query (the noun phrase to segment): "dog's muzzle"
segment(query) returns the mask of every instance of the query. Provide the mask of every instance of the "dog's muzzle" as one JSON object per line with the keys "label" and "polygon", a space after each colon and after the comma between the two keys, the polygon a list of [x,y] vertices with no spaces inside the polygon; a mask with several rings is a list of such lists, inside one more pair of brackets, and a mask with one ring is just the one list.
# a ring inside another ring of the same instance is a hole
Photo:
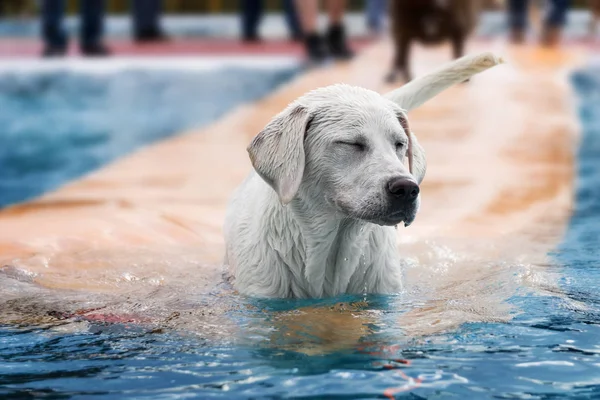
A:
{"label": "dog's muzzle", "polygon": [[391,179],[387,184],[387,192],[390,199],[391,211],[390,217],[391,221],[398,223],[403,221],[406,226],[410,225],[413,221],[416,215],[417,201],[420,191],[418,184],[410,177],[401,176]]}
{"label": "dog's muzzle", "polygon": [[405,202],[414,201],[418,196],[420,192],[419,186],[415,181],[410,178],[404,177],[397,177],[399,178],[394,178],[387,183],[387,188],[388,192],[394,199],[398,201]]}

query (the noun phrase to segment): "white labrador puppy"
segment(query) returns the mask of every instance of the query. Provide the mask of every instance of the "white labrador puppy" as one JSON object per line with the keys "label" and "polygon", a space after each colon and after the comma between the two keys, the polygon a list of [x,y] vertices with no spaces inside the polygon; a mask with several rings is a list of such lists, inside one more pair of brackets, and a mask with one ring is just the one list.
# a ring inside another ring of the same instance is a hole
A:
{"label": "white labrador puppy", "polygon": [[373,91],[341,84],[321,88],[310,92],[295,101],[273,119],[251,142],[248,151],[255,170],[236,191],[229,206],[225,224],[226,260],[234,277],[235,287],[244,295],[285,298],[314,298],[349,293],[396,293],[402,290],[401,263],[397,250],[395,225],[403,223],[407,226],[413,222],[419,208],[419,185],[425,176],[426,162],[423,150],[410,130],[405,112],[420,105],[445,89],[499,63],[500,59],[489,53],[464,57],[433,73],[420,78],[384,96]]}

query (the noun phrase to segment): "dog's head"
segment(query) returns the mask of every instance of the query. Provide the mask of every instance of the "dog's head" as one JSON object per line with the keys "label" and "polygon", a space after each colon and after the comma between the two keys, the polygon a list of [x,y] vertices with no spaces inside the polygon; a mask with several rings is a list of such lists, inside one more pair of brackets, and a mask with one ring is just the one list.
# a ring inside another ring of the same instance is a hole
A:
{"label": "dog's head", "polygon": [[409,224],[414,220],[419,206],[419,185],[425,174],[426,164],[423,150],[410,130],[405,113],[397,104],[372,91],[346,85],[335,85],[312,91],[291,104],[279,114],[253,139],[248,149],[255,170],[277,193],[282,203],[286,204],[296,198],[306,200],[311,204],[329,208],[344,216],[384,225]]}

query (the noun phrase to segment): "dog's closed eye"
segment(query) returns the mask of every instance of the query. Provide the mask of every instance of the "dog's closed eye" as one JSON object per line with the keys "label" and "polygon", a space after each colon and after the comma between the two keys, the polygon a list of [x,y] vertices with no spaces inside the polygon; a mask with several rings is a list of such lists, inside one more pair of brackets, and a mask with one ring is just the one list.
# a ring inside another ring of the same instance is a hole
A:
{"label": "dog's closed eye", "polygon": [[338,141],[337,144],[350,147],[356,151],[358,152],[362,152],[366,150],[366,146],[365,144],[361,142],[351,141]]}

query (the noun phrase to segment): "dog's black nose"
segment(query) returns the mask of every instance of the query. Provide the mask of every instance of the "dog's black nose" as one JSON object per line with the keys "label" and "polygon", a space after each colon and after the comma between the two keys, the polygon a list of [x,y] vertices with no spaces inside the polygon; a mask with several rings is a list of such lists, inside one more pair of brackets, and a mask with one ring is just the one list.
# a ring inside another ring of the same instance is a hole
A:
{"label": "dog's black nose", "polygon": [[412,180],[403,177],[401,178],[394,178],[388,182],[388,190],[390,194],[399,199],[408,200],[414,200],[418,195],[420,191],[418,184]]}

